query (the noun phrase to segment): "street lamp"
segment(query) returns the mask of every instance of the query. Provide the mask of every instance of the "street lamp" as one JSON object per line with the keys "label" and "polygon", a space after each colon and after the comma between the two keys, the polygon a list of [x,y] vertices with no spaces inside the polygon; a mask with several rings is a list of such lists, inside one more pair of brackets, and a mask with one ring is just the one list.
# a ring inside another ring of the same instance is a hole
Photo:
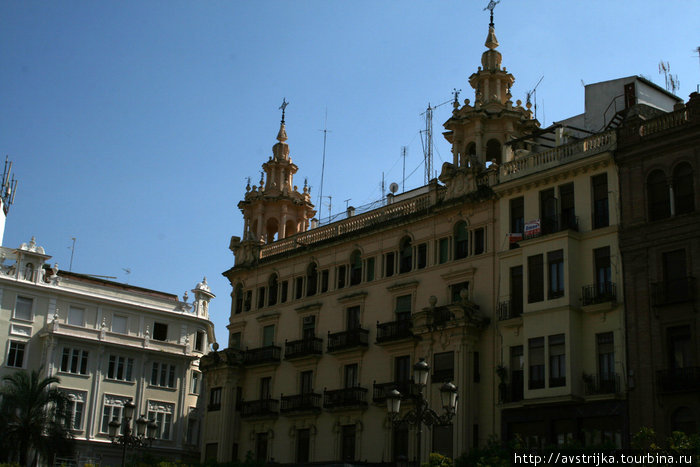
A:
{"label": "street lamp", "polygon": [[422,427],[423,423],[428,426],[448,424],[456,414],[458,398],[456,386],[450,382],[442,385],[440,391],[442,405],[445,412],[440,415],[431,409],[423,393],[423,389],[426,385],[430,368],[422,357],[413,367],[414,371],[413,380],[418,389],[418,394],[415,398],[415,407],[406,413],[403,417],[399,418],[401,398],[401,393],[395,388],[386,395],[388,415],[394,425],[408,424],[416,427],[417,446],[416,450],[417,463],[421,462],[421,447]]}
{"label": "street lamp", "polygon": [[[125,466],[126,447],[134,448],[150,446],[157,433],[158,425],[154,420],[147,420],[143,415],[134,421],[136,434],[132,434],[131,421],[134,415],[135,406],[130,399],[124,404],[123,411],[123,418],[121,424],[115,416],[108,425],[108,433],[113,444],[122,444],[122,457],[121,466]],[[118,435],[118,431],[121,427],[123,434]]]}

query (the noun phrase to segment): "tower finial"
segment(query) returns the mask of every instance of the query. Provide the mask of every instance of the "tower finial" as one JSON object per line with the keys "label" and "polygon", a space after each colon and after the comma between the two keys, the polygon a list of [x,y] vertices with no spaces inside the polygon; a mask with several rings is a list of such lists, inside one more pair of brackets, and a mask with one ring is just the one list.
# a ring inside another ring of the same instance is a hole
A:
{"label": "tower finial", "polygon": [[493,15],[493,11],[498,3],[500,3],[500,0],[490,0],[488,5],[484,8],[484,12],[486,10],[490,10],[490,22],[489,26],[493,27],[494,25]]}
{"label": "tower finial", "polygon": [[283,98],[283,102],[279,108],[280,109],[282,110],[282,116],[281,123],[284,124],[285,122],[285,110],[286,108],[289,104],[290,103],[286,101],[286,98]]}

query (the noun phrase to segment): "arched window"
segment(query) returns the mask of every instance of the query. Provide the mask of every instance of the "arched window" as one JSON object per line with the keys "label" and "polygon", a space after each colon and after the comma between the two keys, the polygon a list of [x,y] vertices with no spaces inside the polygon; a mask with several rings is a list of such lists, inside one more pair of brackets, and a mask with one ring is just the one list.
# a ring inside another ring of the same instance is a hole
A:
{"label": "arched window", "polygon": [[649,215],[649,219],[653,221],[670,217],[670,196],[669,187],[664,173],[660,170],[655,170],[649,174],[647,181],[647,191]]}
{"label": "arched window", "polygon": [[276,305],[277,301],[278,293],[278,279],[277,274],[273,273],[270,277],[268,283],[268,306]]}
{"label": "arched window", "polygon": [[276,218],[270,218],[267,222],[267,230],[266,228],[267,237],[266,242],[271,243],[275,241],[277,237],[279,230],[279,223]]}
{"label": "arched window", "polygon": [[465,167],[469,165],[470,161],[475,160],[476,152],[476,145],[473,141],[467,145],[466,152],[466,160],[462,162],[463,166],[465,166]]}
{"label": "arched window", "polygon": [[24,279],[29,281],[33,280],[34,274],[34,265],[31,263],[27,263],[25,266],[24,275]]}
{"label": "arched window", "polygon": [[311,263],[307,268],[307,285],[306,296],[312,296],[316,294],[317,290],[317,267],[315,263]]}
{"label": "arched window", "polygon": [[697,422],[694,417],[693,412],[689,407],[681,407],[674,411],[671,417],[671,427],[672,431],[678,431],[683,432],[689,435],[697,433]]}
{"label": "arched window", "polygon": [[361,254],[359,250],[355,250],[350,257],[350,286],[360,284],[362,277],[362,263]]}
{"label": "arched window", "polygon": [[466,222],[461,221],[454,225],[454,246],[455,250],[454,257],[456,259],[461,259],[467,257],[468,253],[468,232]]}
{"label": "arched window", "polygon": [[410,272],[412,268],[412,243],[410,237],[406,236],[400,241],[399,252],[400,261],[399,268],[399,273],[403,273]]}
{"label": "arched window", "polygon": [[492,139],[487,142],[486,149],[486,161],[490,162],[494,160],[500,164],[502,155],[501,144],[498,140]]}
{"label": "arched window", "polygon": [[241,283],[239,283],[235,286],[234,297],[235,304],[234,313],[239,315],[243,310],[243,299],[244,301],[243,287]]}
{"label": "arched window", "polygon": [[285,225],[285,238],[293,235],[297,233],[296,230],[296,223],[292,220],[288,220]]}
{"label": "arched window", "polygon": [[694,194],[693,173],[691,165],[685,162],[680,164],[674,169],[673,176],[674,204],[676,215],[694,212]]}

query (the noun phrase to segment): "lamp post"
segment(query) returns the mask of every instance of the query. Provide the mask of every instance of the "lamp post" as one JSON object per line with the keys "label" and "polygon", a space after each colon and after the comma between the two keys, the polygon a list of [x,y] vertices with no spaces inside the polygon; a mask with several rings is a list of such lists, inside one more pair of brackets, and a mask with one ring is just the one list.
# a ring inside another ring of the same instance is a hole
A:
{"label": "lamp post", "polygon": [[[157,433],[158,425],[154,420],[147,420],[143,415],[134,422],[136,430],[136,434],[132,433],[131,421],[134,415],[135,406],[130,399],[124,405],[122,423],[115,416],[108,425],[108,433],[113,444],[122,444],[122,455],[121,466],[124,467],[127,447],[134,448],[146,446],[150,446]],[[118,436],[118,430],[122,428],[122,434]]]}
{"label": "lamp post", "polygon": [[450,422],[456,413],[458,400],[457,387],[450,382],[443,384],[440,389],[441,401],[444,410],[444,414],[439,414],[430,407],[423,393],[423,389],[426,385],[430,367],[422,357],[413,367],[414,371],[413,377],[414,383],[418,389],[418,394],[415,398],[415,406],[402,417],[399,417],[401,398],[401,393],[394,388],[387,396],[387,409],[391,420],[394,425],[407,424],[416,426],[417,450],[416,458],[419,465],[421,460],[421,448],[422,426],[442,425]]}

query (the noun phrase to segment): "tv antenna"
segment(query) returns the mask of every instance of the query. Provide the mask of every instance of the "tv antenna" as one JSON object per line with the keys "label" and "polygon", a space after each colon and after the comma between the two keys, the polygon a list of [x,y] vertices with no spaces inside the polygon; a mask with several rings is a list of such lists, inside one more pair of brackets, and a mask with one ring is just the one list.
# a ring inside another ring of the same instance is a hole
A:
{"label": "tv antenna", "polygon": [[402,174],[402,191],[405,192],[405,168],[407,152],[407,146],[402,146],[403,169]]}
{"label": "tv antenna", "polygon": [[327,129],[327,107],[325,113],[324,125],[324,129],[318,131],[322,131],[324,135],[323,138],[323,150],[322,167],[322,171],[320,184],[319,201],[319,206],[321,206],[322,201],[323,197],[322,192],[323,194],[323,187],[325,167],[326,147],[327,133],[331,131]]}
{"label": "tv antenna", "polygon": [[[451,99],[433,107],[429,103],[426,111],[420,114],[420,115],[425,117],[425,129],[420,131],[424,157],[424,165],[425,169],[424,176],[424,183],[427,185],[430,181],[432,175],[433,145],[433,128],[432,124],[433,116],[433,110],[454,101]],[[425,133],[425,139],[422,137]]]}
{"label": "tv antenna", "polygon": [[74,255],[75,246],[76,242],[76,237],[72,237],[72,246],[68,248],[71,248],[71,255],[69,267],[69,271],[73,272],[72,271],[72,267]]}
{"label": "tv antenna", "polygon": [[332,202],[332,196],[325,196],[329,199],[328,206],[328,216],[329,224],[331,220]]}
{"label": "tv antenna", "polygon": [[531,97],[534,97],[534,116],[536,120],[537,118],[537,103],[536,90],[539,85],[545,76],[543,74],[537,83],[532,90],[528,91],[526,94],[526,103],[531,103]]}
{"label": "tv antenna", "polygon": [[659,61],[659,74],[663,74],[665,78],[665,89],[670,92],[675,94],[676,90],[680,88],[680,82],[677,76],[670,73],[670,66],[669,62]]}
{"label": "tv antenna", "polygon": [[17,185],[17,181],[14,176],[10,179],[12,164],[9,160],[9,156],[6,156],[5,166],[2,178],[2,183],[0,197],[2,200],[4,213],[7,215],[10,205],[13,204]]}

